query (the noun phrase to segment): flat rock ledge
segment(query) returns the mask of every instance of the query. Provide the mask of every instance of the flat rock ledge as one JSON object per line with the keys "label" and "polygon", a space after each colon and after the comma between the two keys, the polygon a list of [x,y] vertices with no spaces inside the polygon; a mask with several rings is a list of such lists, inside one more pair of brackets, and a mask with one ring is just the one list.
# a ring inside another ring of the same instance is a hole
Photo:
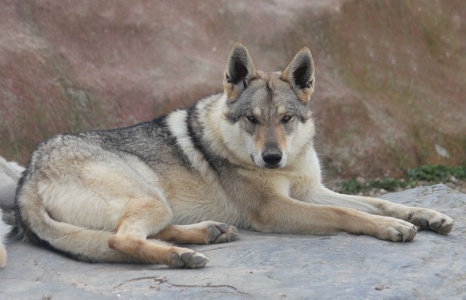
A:
{"label": "flat rock ledge", "polygon": [[241,239],[232,243],[191,247],[208,256],[210,261],[206,268],[197,270],[172,270],[163,266],[124,264],[91,264],[74,261],[56,253],[26,243],[12,242],[7,246],[9,253],[8,265],[0,273],[0,299],[142,299],[147,298],[166,299],[204,299],[208,298],[235,299],[401,299],[466,299],[466,195],[455,191],[442,184],[429,187],[421,187],[380,197],[394,202],[436,209],[456,219],[456,228],[450,235],[445,236],[426,231],[419,232],[415,240],[409,243],[396,243],[381,241],[371,237],[342,234],[331,236],[317,236],[266,234],[245,231],[241,232]]}

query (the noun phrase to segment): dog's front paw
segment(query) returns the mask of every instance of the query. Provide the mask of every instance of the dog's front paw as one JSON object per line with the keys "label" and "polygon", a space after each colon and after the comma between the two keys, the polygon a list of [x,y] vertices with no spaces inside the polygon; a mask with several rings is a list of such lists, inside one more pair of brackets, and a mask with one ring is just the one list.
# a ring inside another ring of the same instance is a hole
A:
{"label": "dog's front paw", "polygon": [[448,234],[453,230],[455,221],[451,218],[446,215],[430,209],[421,208],[417,208],[410,213],[408,220],[409,221],[418,226],[422,229],[428,229],[432,230],[441,234]]}
{"label": "dog's front paw", "polygon": [[415,238],[418,228],[414,225],[408,222],[398,219],[390,217],[381,217],[378,223],[378,229],[375,235],[379,239],[392,241],[399,242],[406,242],[411,241]]}

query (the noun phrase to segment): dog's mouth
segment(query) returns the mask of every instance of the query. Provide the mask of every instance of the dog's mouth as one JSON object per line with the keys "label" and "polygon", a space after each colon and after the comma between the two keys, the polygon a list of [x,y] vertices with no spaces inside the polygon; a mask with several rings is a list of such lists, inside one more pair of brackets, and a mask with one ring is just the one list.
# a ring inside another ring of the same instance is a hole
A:
{"label": "dog's mouth", "polygon": [[267,164],[266,163],[265,168],[270,169],[276,169],[280,168],[280,164],[276,164],[270,165],[271,164]]}

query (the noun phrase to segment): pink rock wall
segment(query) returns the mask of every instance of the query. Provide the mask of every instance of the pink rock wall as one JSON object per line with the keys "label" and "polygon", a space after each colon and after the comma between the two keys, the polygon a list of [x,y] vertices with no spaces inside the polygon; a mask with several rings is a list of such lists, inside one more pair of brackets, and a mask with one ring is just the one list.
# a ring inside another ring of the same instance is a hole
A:
{"label": "pink rock wall", "polygon": [[201,97],[221,91],[223,71],[230,48],[235,41],[242,40],[249,47],[257,68],[269,71],[283,69],[296,51],[305,44],[312,50],[317,70],[317,90],[312,99],[318,126],[317,147],[329,176],[401,176],[406,169],[426,163],[453,164],[466,163],[466,8],[462,0],[440,1],[308,1],[304,0],[284,1],[143,1],[45,1],[22,1],[4,0],[0,12],[0,155],[24,163],[37,142],[53,134],[128,125],[155,117],[170,109],[189,105]]}

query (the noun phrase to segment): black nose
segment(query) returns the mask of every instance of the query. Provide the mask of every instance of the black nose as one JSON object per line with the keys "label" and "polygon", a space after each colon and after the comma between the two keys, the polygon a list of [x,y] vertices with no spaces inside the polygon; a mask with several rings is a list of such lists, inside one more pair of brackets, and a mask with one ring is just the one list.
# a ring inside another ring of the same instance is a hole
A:
{"label": "black nose", "polygon": [[262,157],[268,168],[269,167],[273,167],[277,166],[280,162],[282,158],[282,154],[280,150],[278,149],[267,149],[269,150],[265,150],[262,154]]}

